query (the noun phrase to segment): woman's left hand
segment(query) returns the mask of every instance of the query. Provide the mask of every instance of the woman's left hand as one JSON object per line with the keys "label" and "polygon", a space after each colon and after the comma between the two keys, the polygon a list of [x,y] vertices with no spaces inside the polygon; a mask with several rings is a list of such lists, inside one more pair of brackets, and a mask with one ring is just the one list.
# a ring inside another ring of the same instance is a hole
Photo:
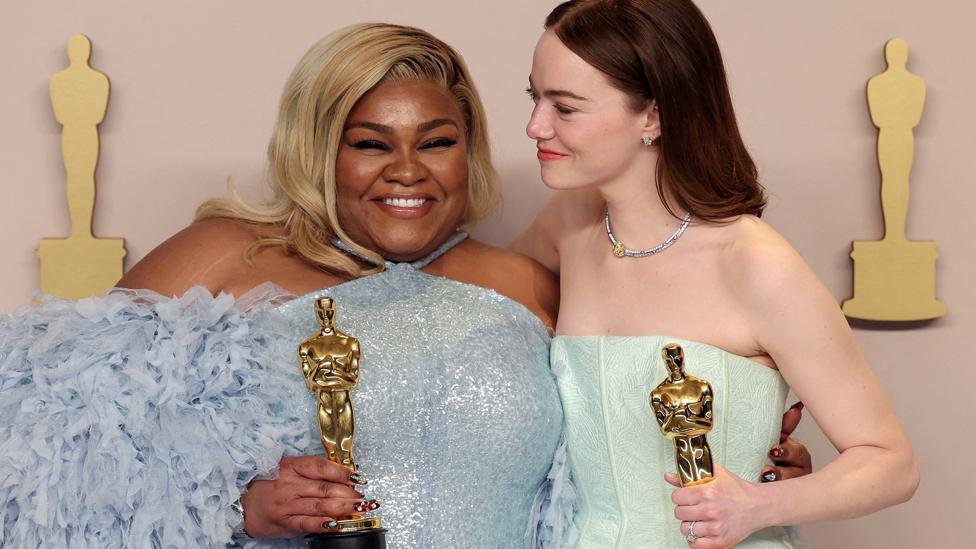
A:
{"label": "woman's left hand", "polygon": [[681,488],[678,476],[670,473],[665,475],[665,481],[679,488],[672,493],[672,500],[675,504],[675,517],[681,520],[681,533],[687,537],[690,523],[694,522],[695,541],[688,544],[695,549],[718,548],[730,547],[741,541],[753,532],[765,526],[757,515],[757,506],[759,502],[758,485],[747,482],[717,464],[714,464],[714,480],[705,484]]}

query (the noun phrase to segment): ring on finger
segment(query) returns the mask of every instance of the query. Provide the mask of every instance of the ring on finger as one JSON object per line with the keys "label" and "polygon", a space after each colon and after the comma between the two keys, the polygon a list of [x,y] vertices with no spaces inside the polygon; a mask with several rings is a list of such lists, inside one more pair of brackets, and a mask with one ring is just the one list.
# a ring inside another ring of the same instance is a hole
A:
{"label": "ring on finger", "polygon": [[694,532],[694,528],[696,521],[690,521],[688,527],[688,532],[685,537],[686,541],[690,544],[694,543],[698,538]]}

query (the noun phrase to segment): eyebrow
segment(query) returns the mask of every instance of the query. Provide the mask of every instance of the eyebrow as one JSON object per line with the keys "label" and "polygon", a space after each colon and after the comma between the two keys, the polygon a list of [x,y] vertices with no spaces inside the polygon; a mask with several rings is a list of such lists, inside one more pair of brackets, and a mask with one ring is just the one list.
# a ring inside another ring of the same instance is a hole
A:
{"label": "eyebrow", "polygon": [[419,124],[418,123],[417,130],[420,133],[424,133],[445,125],[450,125],[456,128],[458,127],[456,122],[450,119],[440,118],[441,119],[436,119]]}
{"label": "eyebrow", "polygon": [[[544,97],[551,98],[568,98],[580,101],[590,101],[590,99],[576,94],[570,91],[566,90],[554,89],[556,90],[545,90],[541,92]],[[530,89],[534,89],[535,87],[530,76],[529,81],[529,85]]]}
{"label": "eyebrow", "polygon": [[[394,131],[391,126],[365,121],[352,121],[346,124],[346,130],[354,128],[362,128],[371,130],[385,134],[392,134]],[[453,120],[445,118],[438,118],[418,124],[416,128],[419,133],[425,133],[439,127],[446,125],[450,125],[457,128],[458,124]]]}

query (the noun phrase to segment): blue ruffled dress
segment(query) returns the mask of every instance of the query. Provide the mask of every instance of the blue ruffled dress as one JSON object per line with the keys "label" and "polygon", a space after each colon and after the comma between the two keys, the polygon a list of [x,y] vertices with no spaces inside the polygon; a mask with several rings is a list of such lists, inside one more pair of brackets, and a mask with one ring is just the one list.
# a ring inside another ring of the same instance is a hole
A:
{"label": "blue ruffled dress", "polygon": [[250,547],[304,547],[304,540],[254,540],[232,536],[235,515],[230,508],[253,478],[272,477],[282,456],[323,454],[314,417],[315,397],[304,387],[296,355],[297,344],[317,330],[313,301],[325,294],[337,300],[339,328],[362,341],[361,382],[353,396],[357,414],[357,461],[370,482],[367,490],[380,501],[391,549],[437,547],[560,547],[572,544],[573,491],[561,436],[562,414],[548,362],[549,335],[537,318],[521,305],[490,290],[427,274],[419,269],[465,237],[461,233],[428,258],[412,264],[387,264],[385,271],[294,299],[268,283],[239,299],[194,288],[180,298],[165,298],[149,291],[114,290],[102,298],[71,302],[51,298],[0,320],[0,547],[210,547],[241,544]]}

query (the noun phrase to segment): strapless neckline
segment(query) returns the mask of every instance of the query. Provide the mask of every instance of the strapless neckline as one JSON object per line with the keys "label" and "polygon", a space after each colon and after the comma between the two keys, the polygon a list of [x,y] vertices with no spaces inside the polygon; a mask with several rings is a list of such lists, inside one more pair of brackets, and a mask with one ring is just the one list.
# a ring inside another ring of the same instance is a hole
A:
{"label": "strapless neckline", "polygon": [[[669,376],[660,351],[666,344],[677,343],[684,348],[686,374],[708,381],[712,387],[714,425],[708,436],[714,461],[745,480],[757,480],[763,467],[770,463],[768,449],[778,441],[788,387],[778,370],[709,344],[659,334],[638,336],[595,335],[591,336],[556,335],[551,342],[551,367],[555,373],[564,411],[564,431],[578,498],[578,512],[573,521],[581,534],[576,549],[630,548],[677,549],[688,546],[673,515],[672,488],[663,481],[664,472],[675,470],[674,444],[660,434],[660,428],[648,400],[652,390]],[[781,527],[759,531],[742,542],[741,547],[752,549],[779,549],[790,546],[788,535]]]}
{"label": "strapless neckline", "polygon": [[749,357],[737,354],[718,346],[696,340],[692,340],[676,337],[666,334],[656,333],[658,334],[634,335],[554,335],[552,339],[552,344],[555,345],[557,341],[563,340],[567,341],[575,339],[578,340],[617,340],[621,341],[638,339],[653,340],[668,340],[682,345],[687,344],[691,344],[714,350],[724,354],[744,361],[743,363],[771,372],[777,376],[781,375],[779,370]]}

